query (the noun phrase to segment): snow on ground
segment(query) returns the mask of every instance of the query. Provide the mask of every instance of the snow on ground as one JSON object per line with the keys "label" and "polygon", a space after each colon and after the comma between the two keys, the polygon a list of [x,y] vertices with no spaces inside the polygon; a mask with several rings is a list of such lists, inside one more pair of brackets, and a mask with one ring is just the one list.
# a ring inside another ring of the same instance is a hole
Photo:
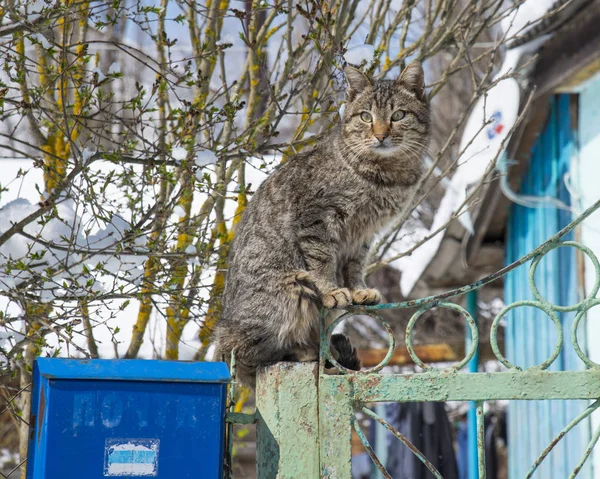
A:
{"label": "snow on ground", "polygon": [[[17,222],[38,209],[39,193],[43,188],[43,178],[41,170],[32,168],[32,161],[19,159],[1,159],[0,169],[8,180],[0,186],[6,189],[0,197],[0,234],[8,229],[13,222]],[[129,227],[126,212],[122,212],[123,217],[114,216],[112,222],[96,228],[87,237],[83,234],[81,210],[69,199],[57,205],[59,219],[52,219],[42,229],[36,221],[28,225],[24,231],[33,236],[41,232],[44,239],[60,244],[75,231],[74,242],[77,246],[94,249],[110,247]],[[101,310],[91,316],[95,321],[94,334],[101,358],[115,357],[115,346],[121,357],[126,352],[139,307],[139,302],[134,299],[120,311],[124,300],[113,300],[110,304],[111,311],[119,311],[110,319],[110,312]],[[56,261],[65,261],[66,253],[59,250],[52,250],[16,235],[0,247],[0,264],[9,259],[27,258],[27,254],[44,251]],[[153,312],[140,353],[140,357],[147,358],[162,356],[165,339],[165,320]],[[121,255],[118,259],[111,255],[97,254],[88,263],[93,267],[98,261],[103,261],[107,269],[117,273],[129,268],[141,279],[144,256]],[[192,359],[199,346],[198,335],[199,325],[192,321],[184,330],[179,357],[184,360]],[[261,168],[263,161],[258,159],[249,159],[246,174],[246,182],[255,190],[267,176],[269,168]],[[0,289],[8,290],[31,275],[27,271],[12,271],[9,276],[0,272]],[[51,280],[42,293],[42,300],[47,301],[60,296],[62,275]],[[5,297],[0,297],[0,310],[13,317],[23,314],[15,303],[8,303]],[[20,335],[0,327],[0,347],[6,344],[9,337],[20,340]],[[233,219],[237,205],[236,201],[227,201],[225,215],[229,222]],[[77,326],[73,341],[85,350],[86,340]],[[100,278],[94,285],[98,290],[112,288],[113,284]],[[50,333],[47,337],[50,349],[59,347],[58,337]],[[201,203],[206,199],[206,195],[196,195],[192,211],[197,211]],[[76,357],[80,355],[75,349],[63,346],[62,354]],[[202,280],[202,284],[211,284],[214,272],[208,270]],[[182,214],[182,210],[175,207],[173,213],[175,222]],[[135,241],[139,247],[145,245],[145,236]],[[208,289],[201,291],[200,296],[207,299]],[[271,163],[278,164],[281,158],[273,156]],[[81,272],[82,265],[72,269],[72,273]],[[71,261],[78,261],[78,255],[71,255]],[[120,195],[116,188],[109,195]],[[118,325],[119,331],[116,335],[114,331]],[[236,191],[231,191],[231,196],[235,196]],[[19,175],[20,170],[28,173]]]}
{"label": "snow on ground", "polygon": [[[8,229],[13,222],[17,222],[38,209],[39,194],[36,189],[42,190],[43,178],[40,169],[31,169],[31,161],[19,159],[1,159],[0,168],[3,173],[3,178],[11,179],[16,177],[19,170],[29,171],[27,175],[2,185],[6,189],[0,197],[0,234]],[[76,214],[73,202],[69,200],[57,204],[58,218],[54,218],[42,227],[35,221],[29,224],[23,231],[35,237],[39,232],[44,239],[58,244],[63,243],[75,232],[73,239],[75,245],[97,249],[109,246],[119,239],[128,225],[124,220],[116,216],[109,225],[86,238],[82,233],[81,217]],[[21,258],[28,263],[27,254],[45,252],[45,258],[49,258],[51,263],[65,261],[67,253],[59,249],[49,249],[41,245],[16,234],[0,247],[0,263],[5,263],[8,258],[15,260]],[[94,330],[101,356],[106,357],[115,356],[111,330],[118,324],[121,330],[129,335],[137,313],[137,301],[133,300],[119,315],[113,322],[110,329],[104,325],[102,315],[96,318],[99,324]],[[45,286],[41,296],[42,301],[49,301],[62,294],[61,282],[68,279],[78,281],[77,274],[81,273],[83,265],[72,267],[68,274],[54,276]],[[141,268],[142,257],[123,257],[119,260],[107,255],[96,255],[93,259],[92,267],[99,261],[105,260],[107,269]],[[18,271],[14,270],[7,275],[0,271],[0,289],[5,290],[12,288],[17,283],[25,280],[31,275],[26,271]],[[0,297],[0,310],[13,317],[21,315],[21,311],[14,302],[9,303],[5,297]],[[0,333],[0,346],[4,345],[10,336],[15,336],[14,332],[4,329]],[[51,333],[47,337],[51,348],[58,347],[58,338]],[[143,356],[151,357],[153,352],[149,343],[144,345]],[[74,342],[83,347],[85,343],[84,337],[75,333]],[[76,254],[71,254],[69,260],[74,264],[82,258]],[[94,284],[94,290],[102,290],[106,285],[99,281]],[[62,353],[73,356],[78,354],[67,347]],[[31,268],[41,272],[47,265]],[[113,306],[117,309],[122,301],[115,301]],[[124,353],[125,344],[120,352]]]}

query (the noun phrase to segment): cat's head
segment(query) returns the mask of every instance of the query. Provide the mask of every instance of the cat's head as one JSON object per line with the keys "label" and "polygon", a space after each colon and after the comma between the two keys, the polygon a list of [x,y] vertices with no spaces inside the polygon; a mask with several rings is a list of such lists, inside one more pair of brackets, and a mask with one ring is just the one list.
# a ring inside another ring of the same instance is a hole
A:
{"label": "cat's head", "polygon": [[421,162],[430,131],[430,117],[429,106],[424,88],[424,73],[420,62],[412,61],[396,80],[371,80],[358,69],[348,66],[345,70],[348,86],[346,92],[347,103],[342,120],[342,136],[346,148],[366,160],[371,159],[397,158],[399,160]]}

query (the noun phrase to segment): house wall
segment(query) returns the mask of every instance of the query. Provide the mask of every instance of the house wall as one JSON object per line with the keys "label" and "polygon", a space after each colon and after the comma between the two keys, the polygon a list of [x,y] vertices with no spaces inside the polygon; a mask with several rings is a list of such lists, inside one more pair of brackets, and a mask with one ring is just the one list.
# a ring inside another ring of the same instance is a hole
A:
{"label": "house wall", "polygon": [[[582,210],[588,207],[600,198],[600,77],[596,76],[579,87],[579,116],[578,120],[579,140],[578,154],[574,156],[574,178],[575,193],[578,197],[578,207]],[[595,363],[600,363],[600,349],[597,345],[600,341],[600,308],[596,307],[587,312],[586,323],[579,334],[587,334],[588,355]],[[582,224],[581,231],[581,242],[590,248],[596,255],[600,257],[600,212],[597,211]],[[586,291],[590,291],[596,278],[596,274],[590,260],[586,258],[584,274]],[[594,478],[600,479],[600,448],[595,448],[593,457],[594,473]],[[592,417],[592,429],[600,427],[600,413],[595,413]]]}
{"label": "house wall", "polygon": [[[524,177],[519,194],[534,197],[556,197],[565,205],[569,205],[571,196],[565,179],[568,179],[573,157],[577,149],[576,137],[572,128],[570,95],[560,95],[553,98],[547,123],[532,150],[529,169]],[[509,479],[525,478],[528,470],[542,452],[568,423],[578,415],[587,405],[585,401],[509,401],[508,414]],[[557,341],[555,326],[540,309],[522,306],[512,310],[507,316],[505,341],[508,360],[521,367],[530,367],[540,364],[551,356]],[[573,213],[567,208],[557,208],[546,202],[534,208],[514,204],[509,214],[506,259],[509,264],[532,250],[571,221]],[[566,305],[578,303],[577,261],[574,248],[563,247],[548,253],[540,263],[534,280],[542,297],[554,304]],[[589,435],[589,425],[586,420],[560,441],[549,456],[542,462],[536,475],[545,479],[563,479],[569,476],[583,454]],[[505,298],[507,304],[520,300],[534,300],[528,281],[529,265],[523,265],[506,276]],[[584,367],[567,339],[562,352],[549,370],[576,370]],[[569,339],[574,313],[559,314],[564,337]],[[577,477],[591,478],[591,463]],[[564,239],[574,239],[572,234]]]}

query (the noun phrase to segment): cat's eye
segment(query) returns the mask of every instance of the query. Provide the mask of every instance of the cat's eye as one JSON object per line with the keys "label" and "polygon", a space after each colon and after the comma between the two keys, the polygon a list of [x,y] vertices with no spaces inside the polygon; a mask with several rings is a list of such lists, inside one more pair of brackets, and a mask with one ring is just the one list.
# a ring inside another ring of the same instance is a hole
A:
{"label": "cat's eye", "polygon": [[394,112],[391,117],[391,120],[395,122],[402,120],[405,116],[406,113],[405,112],[401,110],[398,110]]}
{"label": "cat's eye", "polygon": [[373,121],[373,118],[371,114],[365,111],[360,114],[360,119],[365,122],[370,123]]}

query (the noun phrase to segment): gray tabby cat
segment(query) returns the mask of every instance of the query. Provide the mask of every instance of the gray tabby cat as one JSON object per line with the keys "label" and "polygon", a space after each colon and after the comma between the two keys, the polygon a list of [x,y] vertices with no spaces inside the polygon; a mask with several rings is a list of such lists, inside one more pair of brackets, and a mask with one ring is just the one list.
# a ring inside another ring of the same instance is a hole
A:
{"label": "gray tabby cat", "polygon": [[[365,263],[374,234],[404,209],[414,193],[422,173],[422,160],[430,129],[429,105],[425,95],[423,70],[419,62],[412,61],[397,80],[372,81],[355,68],[347,67],[345,72],[348,82],[346,107],[340,126],[311,150],[298,154],[282,165],[260,186],[244,212],[231,249],[221,318],[215,330],[217,347],[216,358],[228,361],[234,349],[239,382],[254,387],[256,368],[282,361],[313,361],[319,357],[319,312],[321,307],[342,309],[351,304],[373,305],[382,299],[377,290],[367,288],[363,279]],[[331,352],[343,366],[356,370],[361,368],[356,352],[344,335],[333,335]]]}

